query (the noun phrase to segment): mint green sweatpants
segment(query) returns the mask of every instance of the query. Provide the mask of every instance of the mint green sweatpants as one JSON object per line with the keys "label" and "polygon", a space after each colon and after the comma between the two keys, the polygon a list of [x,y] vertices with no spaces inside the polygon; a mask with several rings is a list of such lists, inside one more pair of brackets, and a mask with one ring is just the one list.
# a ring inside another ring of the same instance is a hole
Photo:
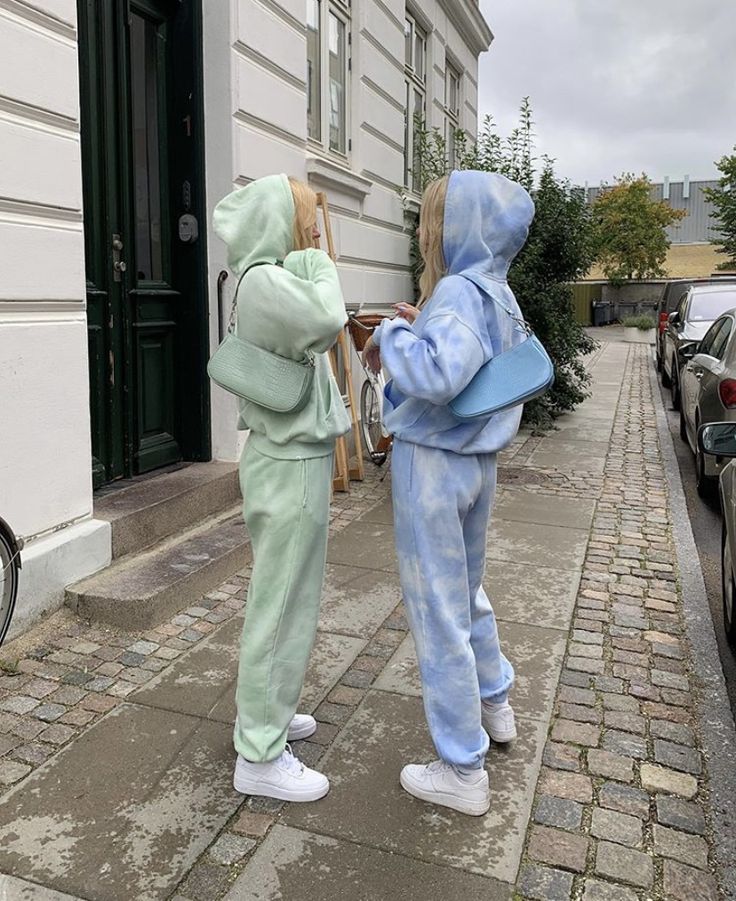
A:
{"label": "mint green sweatpants", "polygon": [[333,463],[333,455],[299,460],[276,459],[258,451],[248,442],[240,462],[240,478],[244,501],[244,516],[252,544],[254,559],[242,634],[236,699],[237,715],[233,742],[238,753],[251,762],[276,760],[285,749],[288,727],[297,707],[317,627],[326,556]]}

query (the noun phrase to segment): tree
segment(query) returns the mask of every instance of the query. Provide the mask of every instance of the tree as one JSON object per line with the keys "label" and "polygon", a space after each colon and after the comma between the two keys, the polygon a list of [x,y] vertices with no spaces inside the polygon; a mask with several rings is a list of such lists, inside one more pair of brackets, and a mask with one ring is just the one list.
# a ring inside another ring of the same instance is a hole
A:
{"label": "tree", "polygon": [[657,201],[652,198],[652,184],[646,175],[623,174],[613,187],[605,187],[597,197],[593,207],[593,215],[599,259],[606,277],[615,285],[621,285],[625,280],[654,278],[667,275],[663,265],[670,244],[665,229],[686,216],[685,210],[675,210],[665,201]]}
{"label": "tree", "polygon": [[[555,384],[546,395],[525,406],[525,421],[535,427],[547,428],[557,414],[572,409],[586,397],[589,378],[583,359],[596,345],[574,318],[571,284],[590,268],[594,258],[594,245],[590,211],[584,191],[555,176],[553,160],[543,158],[539,172],[534,155],[534,135],[531,105],[527,97],[521,104],[519,125],[505,139],[500,136],[491,117],[485,118],[476,142],[472,143],[462,130],[454,134],[456,168],[498,172],[523,185],[534,197],[536,212],[527,243],[513,263],[509,275],[509,282],[525,316],[545,346],[555,365]],[[417,152],[423,186],[448,172],[446,141],[438,130],[428,130],[418,121]],[[415,240],[413,244],[413,261],[417,263],[419,256]]]}
{"label": "tree", "polygon": [[713,214],[719,225],[720,235],[711,242],[717,246],[718,252],[726,255],[727,259],[718,266],[719,269],[731,269],[736,268],[736,145],[733,152],[730,156],[723,156],[716,166],[722,174],[717,188],[703,189],[704,196],[713,204],[714,210]]}

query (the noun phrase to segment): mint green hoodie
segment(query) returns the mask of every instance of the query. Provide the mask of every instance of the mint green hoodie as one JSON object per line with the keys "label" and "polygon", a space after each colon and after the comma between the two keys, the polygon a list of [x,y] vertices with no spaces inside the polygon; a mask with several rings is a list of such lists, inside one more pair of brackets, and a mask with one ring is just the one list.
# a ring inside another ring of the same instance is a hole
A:
{"label": "mint green hoodie", "polygon": [[225,197],[215,208],[213,220],[215,231],[228,247],[228,263],[237,278],[254,264],[283,262],[283,266],[259,265],[246,273],[238,288],[236,334],[263,348],[299,361],[308,350],[315,354],[315,375],[312,395],[306,406],[295,414],[276,413],[241,399],[238,428],[251,430],[250,441],[263,453],[281,459],[301,459],[323,456],[332,452],[335,439],[349,431],[350,421],[333,375],[326,352],[334,343],[347,318],[336,268],[329,255],[318,249],[292,251],[295,208],[290,186],[286,175],[275,175],[259,179]]}

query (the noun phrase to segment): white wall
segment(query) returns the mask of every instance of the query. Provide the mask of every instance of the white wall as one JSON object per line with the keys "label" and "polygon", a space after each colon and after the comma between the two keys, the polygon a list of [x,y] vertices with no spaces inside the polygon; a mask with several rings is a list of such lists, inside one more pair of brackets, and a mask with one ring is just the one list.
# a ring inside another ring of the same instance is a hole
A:
{"label": "white wall", "polygon": [[76,31],[76,3],[72,0],[34,0],[34,6],[17,3],[0,6],[0,250],[0,514],[19,535],[29,536],[14,629],[62,601],[64,584],[103,566],[109,558],[109,527],[90,522],[92,500],[89,402]]}

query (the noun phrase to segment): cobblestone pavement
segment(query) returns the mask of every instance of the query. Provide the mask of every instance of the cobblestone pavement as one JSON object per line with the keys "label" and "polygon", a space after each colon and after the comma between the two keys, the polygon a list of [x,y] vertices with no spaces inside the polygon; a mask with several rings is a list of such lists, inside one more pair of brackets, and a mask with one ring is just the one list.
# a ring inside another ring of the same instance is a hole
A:
{"label": "cobblestone pavement", "polygon": [[[590,360],[597,377],[594,398],[545,438],[523,433],[502,456],[497,507],[489,542],[491,585],[504,644],[510,646],[519,677],[513,700],[520,715],[520,737],[510,752],[492,748],[489,760],[494,806],[480,821],[430,808],[404,796],[395,784],[399,763],[429,750],[419,698],[419,684],[397,585],[386,471],[368,467],[367,480],[333,501],[331,547],[322,623],[304,701],[320,722],[317,734],[294,749],[306,763],[325,767],[334,788],[318,805],[294,805],[237,796],[229,787],[232,674],[249,573],[247,569],[156,629],[135,634],[89,625],[63,610],[0,651],[0,869],[0,897],[18,897],[34,883],[95,900],[171,897],[183,901],[313,897],[317,899],[521,899],[605,901],[708,901],[719,896],[706,766],[695,715],[700,692],[686,639],[650,384],[645,346],[603,345]],[[121,821],[138,841],[115,858]],[[172,767],[183,788],[167,784]],[[151,747],[134,752],[138,735]],[[115,773],[116,747],[124,774]]]}
{"label": "cobblestone pavement", "polygon": [[649,376],[650,359],[646,349],[631,345],[563,669],[526,844],[526,858],[517,887],[523,898],[605,901],[663,898],[691,901],[719,898],[707,805],[708,785],[695,717],[699,686],[693,682],[683,619]]}

